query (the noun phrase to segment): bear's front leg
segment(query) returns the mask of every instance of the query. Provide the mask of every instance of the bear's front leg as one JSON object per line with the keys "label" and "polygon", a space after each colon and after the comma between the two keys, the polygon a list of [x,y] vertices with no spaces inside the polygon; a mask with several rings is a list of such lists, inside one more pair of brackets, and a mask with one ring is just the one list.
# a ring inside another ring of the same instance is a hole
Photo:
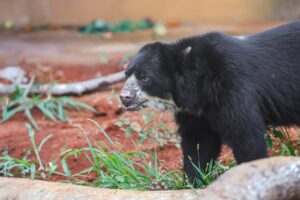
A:
{"label": "bear's front leg", "polygon": [[210,128],[208,123],[206,119],[202,117],[192,115],[185,113],[176,113],[176,120],[179,126],[178,130],[180,134],[182,139],[181,144],[183,152],[184,170],[191,183],[194,183],[196,177],[201,180],[193,164],[198,167],[200,166],[203,171],[209,162],[217,158],[220,152],[221,146],[221,141],[219,136]]}
{"label": "bear's front leg", "polygon": [[238,164],[239,163],[246,162],[262,158],[267,157],[267,150],[265,138],[266,130],[266,124],[264,123],[264,119],[255,105],[249,106],[241,104],[236,104],[236,107],[232,106],[227,108],[229,109],[225,112],[221,113],[222,117],[216,118],[216,121],[221,122],[217,124],[216,128],[220,131],[217,132],[222,132],[222,140],[228,144],[232,148],[234,156]]}
{"label": "bear's front leg", "polygon": [[248,128],[250,129],[244,128],[244,127],[240,129],[234,130],[230,133],[234,133],[235,135],[227,142],[231,147],[233,151],[234,156],[238,164],[239,163],[246,162],[262,158],[267,157],[267,150],[266,143],[264,135],[266,131],[265,129],[261,128],[260,129],[258,125],[253,124],[254,127]]}

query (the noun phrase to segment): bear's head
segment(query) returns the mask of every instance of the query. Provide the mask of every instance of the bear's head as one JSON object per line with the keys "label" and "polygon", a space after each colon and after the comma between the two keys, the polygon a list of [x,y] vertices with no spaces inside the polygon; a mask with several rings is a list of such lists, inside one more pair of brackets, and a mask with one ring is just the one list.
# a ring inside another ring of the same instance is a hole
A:
{"label": "bear's head", "polygon": [[124,107],[128,110],[138,110],[142,108],[154,108],[162,111],[166,110],[173,111],[180,109],[175,97],[178,92],[177,83],[179,81],[177,76],[180,72],[178,68],[186,55],[190,53],[191,47],[185,48],[178,52],[172,45],[156,42],[156,43],[145,45],[134,57],[128,65],[125,73],[126,75],[126,82],[120,93],[120,98]]}

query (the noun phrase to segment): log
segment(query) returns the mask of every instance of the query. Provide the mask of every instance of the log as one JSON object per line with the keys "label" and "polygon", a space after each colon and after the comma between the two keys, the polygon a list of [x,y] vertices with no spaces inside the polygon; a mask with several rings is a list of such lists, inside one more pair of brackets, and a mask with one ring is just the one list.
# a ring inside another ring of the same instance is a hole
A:
{"label": "log", "polygon": [[[124,71],[122,71],[110,75],[97,78],[85,81],[70,83],[48,84],[43,84],[41,85],[35,84],[30,87],[29,93],[40,94],[49,94],[57,96],[66,95],[80,95],[84,93],[95,91],[96,91],[102,86],[108,85],[111,84],[124,80],[125,76]],[[7,95],[11,94],[15,92],[17,86],[22,89],[27,89],[29,85],[30,84],[10,84],[12,85],[2,86],[0,88],[0,94],[3,95]]]}

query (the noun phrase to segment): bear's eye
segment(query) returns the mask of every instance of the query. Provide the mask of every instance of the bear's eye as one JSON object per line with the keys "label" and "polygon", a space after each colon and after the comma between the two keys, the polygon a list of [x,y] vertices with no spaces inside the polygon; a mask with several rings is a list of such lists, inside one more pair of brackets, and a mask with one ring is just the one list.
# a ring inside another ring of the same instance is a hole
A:
{"label": "bear's eye", "polygon": [[143,76],[141,80],[144,82],[148,82],[150,80],[149,76]]}
{"label": "bear's eye", "polygon": [[144,74],[140,76],[140,80],[144,82],[148,82],[150,79],[150,77],[145,74]]}

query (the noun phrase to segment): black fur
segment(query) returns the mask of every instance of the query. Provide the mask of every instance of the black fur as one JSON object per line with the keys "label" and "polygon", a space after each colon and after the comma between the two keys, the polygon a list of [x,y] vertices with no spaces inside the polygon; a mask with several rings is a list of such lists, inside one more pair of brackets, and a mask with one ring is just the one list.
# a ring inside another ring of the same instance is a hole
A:
{"label": "black fur", "polygon": [[[252,35],[243,40],[216,32],[184,39],[172,44],[154,43],[142,48],[127,70],[127,77],[135,73],[138,80],[139,74],[149,75],[151,81],[139,82],[142,89],[151,95],[163,98],[171,96],[179,109],[175,114],[182,140],[182,147],[184,155],[184,169],[190,179],[194,179],[196,175],[191,164],[190,159],[196,164],[200,163],[201,167],[205,168],[207,162],[219,155],[222,141],[226,143],[233,149],[234,155],[238,163],[249,161],[267,156],[267,152],[264,137],[268,125],[276,126],[283,125],[300,125],[300,21],[298,21],[263,32]],[[186,53],[184,49],[191,47],[190,52]]]}

